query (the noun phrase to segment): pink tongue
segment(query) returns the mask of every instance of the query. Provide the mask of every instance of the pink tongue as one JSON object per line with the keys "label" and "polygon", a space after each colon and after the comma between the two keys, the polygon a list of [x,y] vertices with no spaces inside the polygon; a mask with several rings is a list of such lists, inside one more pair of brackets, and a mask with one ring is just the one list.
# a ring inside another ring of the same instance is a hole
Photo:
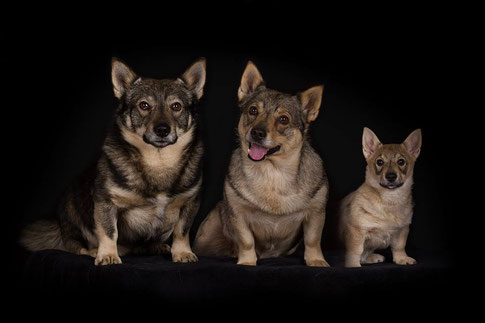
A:
{"label": "pink tongue", "polygon": [[268,149],[255,143],[252,143],[249,152],[250,157],[255,160],[261,160],[266,154],[268,150]]}

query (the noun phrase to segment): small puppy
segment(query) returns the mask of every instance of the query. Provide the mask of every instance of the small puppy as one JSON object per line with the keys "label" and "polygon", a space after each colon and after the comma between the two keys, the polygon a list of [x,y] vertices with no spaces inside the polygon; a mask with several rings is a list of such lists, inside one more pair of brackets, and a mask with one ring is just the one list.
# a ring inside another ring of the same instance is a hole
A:
{"label": "small puppy", "polygon": [[308,266],[329,266],[323,256],[321,248],[321,236],[324,225],[328,188],[328,182],[321,159],[311,147],[307,139],[307,134],[310,123],[316,119],[321,103],[323,86],[315,86],[297,95],[290,95],[266,88],[261,75],[253,63],[249,62],[243,74],[238,92],[239,106],[241,114],[238,126],[240,145],[233,153],[227,175],[225,179],[223,200],[211,211],[199,228],[193,250],[200,255],[221,255],[238,257],[238,265],[256,265],[257,259],[292,254],[303,237],[305,248],[305,261]]}
{"label": "small puppy", "polygon": [[370,264],[384,262],[384,256],[373,252],[377,249],[391,247],[394,263],[402,265],[415,264],[416,260],[408,256],[405,251],[406,243],[413,212],[412,192],[414,164],[420,153],[422,138],[420,129],[413,131],[402,144],[382,144],[374,133],[369,128],[364,128],[362,141],[363,147],[363,153],[367,162],[365,183],[342,200],[340,224],[340,235],[346,246],[345,267],[359,267],[363,264]]}
{"label": "small puppy", "polygon": [[[114,93],[119,102],[115,115],[115,121],[103,144],[101,156],[94,168],[68,189],[58,209],[55,219],[35,222],[24,229],[20,242],[27,250],[56,249],[94,256],[96,265],[120,264],[120,256],[129,253],[157,254],[171,251],[173,262],[194,262],[198,259],[191,250],[188,233],[199,206],[203,146],[197,130],[196,104],[202,96],[206,77],[205,58],[195,62],[180,78],[159,80],[137,76],[126,64],[117,59],[112,60],[112,80]],[[172,239],[171,248],[165,243],[171,235]]]}

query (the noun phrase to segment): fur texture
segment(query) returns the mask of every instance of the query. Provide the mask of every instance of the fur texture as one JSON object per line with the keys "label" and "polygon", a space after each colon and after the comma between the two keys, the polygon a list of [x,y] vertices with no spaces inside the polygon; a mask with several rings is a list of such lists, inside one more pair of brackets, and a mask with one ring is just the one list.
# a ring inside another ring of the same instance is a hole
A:
{"label": "fur texture", "polygon": [[345,263],[347,267],[359,267],[363,264],[383,262],[385,257],[373,252],[377,249],[391,247],[394,262],[398,264],[413,264],[417,261],[406,254],[405,248],[413,213],[412,193],[413,177],[413,171],[416,159],[419,155],[421,147],[421,133],[419,129],[410,134],[402,144],[382,144],[374,133],[369,128],[364,128],[363,139],[363,152],[367,162],[365,183],[343,200],[341,208],[340,227],[340,233],[346,248]]}
{"label": "fur texture", "polygon": [[317,117],[321,103],[323,86],[316,86],[295,96],[266,88],[261,75],[253,63],[249,62],[243,74],[238,93],[241,114],[238,126],[240,145],[233,153],[224,185],[224,197],[210,213],[199,228],[193,250],[202,255],[222,255],[238,257],[238,264],[247,265],[256,265],[257,259],[291,254],[303,237],[305,248],[305,261],[308,266],[329,266],[323,256],[321,248],[321,236],[325,220],[325,212],[328,190],[328,182],[321,159],[308,142],[307,134],[310,123]]}
{"label": "fur texture", "polygon": [[[103,144],[101,157],[94,168],[68,189],[59,207],[56,220],[49,222],[44,221],[31,224],[22,233],[21,244],[31,251],[51,248],[60,249],[79,254],[88,254],[95,257],[95,264],[100,265],[121,263],[120,256],[126,253],[144,253],[155,254],[171,252],[173,261],[180,262],[198,261],[196,255],[191,251],[188,233],[199,206],[199,192],[202,178],[201,163],[203,148],[197,129],[196,104],[202,96],[206,77],[205,59],[198,60],[180,78],[156,80],[137,76],[127,65],[117,59],[112,60],[112,79],[114,94],[119,100],[114,123]],[[172,236],[172,247],[164,243]]]}

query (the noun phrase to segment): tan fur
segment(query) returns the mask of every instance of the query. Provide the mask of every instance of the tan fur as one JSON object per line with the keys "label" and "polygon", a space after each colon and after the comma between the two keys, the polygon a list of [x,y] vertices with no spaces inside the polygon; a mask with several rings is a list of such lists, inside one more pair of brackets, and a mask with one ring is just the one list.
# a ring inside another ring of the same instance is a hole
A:
{"label": "tan fur", "polygon": [[[366,180],[356,191],[348,195],[342,202],[340,224],[340,234],[346,247],[345,266],[350,267],[359,267],[363,264],[375,263],[384,261],[384,257],[373,252],[377,249],[391,247],[394,262],[398,264],[415,264],[415,260],[406,254],[405,247],[413,212],[412,196],[411,191],[413,183],[413,170],[416,159],[419,154],[421,143],[421,134],[419,130],[413,132],[403,144],[392,144],[382,145],[374,134],[366,127],[363,138],[363,150],[367,160]],[[385,182],[385,172],[396,172],[402,186],[394,188],[381,187]],[[396,161],[402,158],[406,161],[405,167],[398,165]],[[386,163],[381,166],[376,166],[376,159],[382,159]],[[414,140],[412,147],[408,144],[410,140]]]}
{"label": "tan fur", "polygon": [[[303,99],[303,105],[294,97],[271,90],[267,90],[262,84],[263,80],[259,72],[251,61],[243,74],[238,96],[243,105],[249,97],[249,106],[258,107],[258,116],[246,116],[248,106],[243,106],[246,112],[241,116],[238,127],[241,146],[234,151],[224,185],[224,199],[209,214],[199,228],[194,245],[195,252],[204,255],[221,255],[238,257],[237,263],[243,265],[256,265],[257,259],[282,256],[294,252],[303,232],[305,248],[305,261],[308,266],[328,266],[321,249],[321,235],[325,220],[325,208],[327,199],[328,187],[321,159],[306,141],[307,122],[312,121],[317,116],[321,101],[321,85],[305,92],[304,97],[312,93],[312,99],[308,100]],[[276,152],[256,162],[248,158],[249,142],[252,142],[251,131],[255,127],[265,128],[266,134],[263,143],[265,147],[281,147]],[[277,119],[284,114],[296,119],[292,124],[280,124]],[[297,123],[305,117],[310,112],[311,116],[305,123]],[[253,99],[259,94],[259,98]]]}
{"label": "tan fur", "polygon": [[122,130],[123,137],[131,144],[139,149],[142,154],[145,165],[148,170],[152,170],[158,173],[160,169],[164,169],[178,167],[182,163],[179,163],[182,152],[190,141],[192,140],[193,132],[193,128],[190,128],[188,131],[180,136],[175,144],[166,147],[162,150],[150,145],[146,144],[141,137],[125,129]]}

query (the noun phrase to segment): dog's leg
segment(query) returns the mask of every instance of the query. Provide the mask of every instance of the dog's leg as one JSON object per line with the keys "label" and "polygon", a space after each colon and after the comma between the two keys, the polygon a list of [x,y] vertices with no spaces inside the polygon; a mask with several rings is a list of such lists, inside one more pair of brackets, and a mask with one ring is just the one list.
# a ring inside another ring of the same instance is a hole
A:
{"label": "dog's leg", "polygon": [[194,218],[198,211],[200,202],[197,196],[185,202],[178,210],[168,209],[167,212],[179,212],[179,219],[174,228],[173,235],[173,240],[171,250],[173,262],[197,262],[198,260],[197,256],[192,252],[189,239],[189,231]]}
{"label": "dog's leg", "polygon": [[237,238],[236,243],[237,241],[238,253],[238,260],[237,264],[242,265],[246,265],[255,266],[257,262],[257,257],[255,249],[255,243],[253,234],[247,226],[238,226],[235,230]]}
{"label": "dog's leg", "polygon": [[362,233],[357,229],[351,227],[347,227],[344,238],[345,240],[346,251],[345,258],[345,267],[361,267],[361,263],[360,263],[362,255],[364,251],[364,247],[365,239]]}
{"label": "dog's leg", "polygon": [[247,224],[242,217],[237,217],[233,215],[229,217],[229,224],[231,225],[234,235],[234,239],[237,246],[238,258],[237,264],[241,265],[245,265],[254,266],[257,264],[257,256],[255,248],[255,241],[254,236]]}
{"label": "dog's leg", "polygon": [[95,233],[98,240],[98,248],[95,260],[95,265],[121,264],[121,260],[118,254],[117,243],[118,234],[117,225],[117,209],[112,205],[105,203],[95,203],[94,210]]}
{"label": "dog's leg", "polygon": [[416,264],[416,260],[408,256],[405,250],[405,248],[409,231],[409,226],[407,226],[402,229],[392,236],[391,241],[391,248],[393,257],[393,261],[397,264],[401,265],[405,265]]}
{"label": "dog's leg", "polygon": [[325,267],[329,267],[329,265],[323,256],[321,248],[321,238],[325,220],[325,210],[318,212],[311,212],[305,219],[304,223],[303,223],[304,241],[305,246],[304,257],[307,266]]}

